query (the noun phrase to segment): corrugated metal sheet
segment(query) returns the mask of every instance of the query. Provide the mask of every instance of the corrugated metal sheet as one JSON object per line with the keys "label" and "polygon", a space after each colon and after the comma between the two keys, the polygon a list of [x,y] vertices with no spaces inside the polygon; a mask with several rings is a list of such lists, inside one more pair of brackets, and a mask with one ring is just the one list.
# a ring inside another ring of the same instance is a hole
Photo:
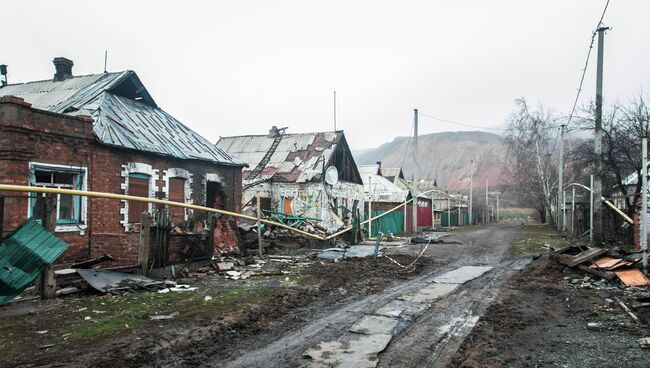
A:
{"label": "corrugated metal sheet", "polygon": [[0,244],[0,305],[10,301],[32,283],[35,278],[50,264],[55,260],[67,249],[68,245],[46,230],[33,219],[28,219]]}
{"label": "corrugated metal sheet", "polygon": [[[256,181],[262,178],[267,180],[271,178],[275,181],[297,182],[302,183],[320,179],[323,169],[323,161],[328,162],[343,132],[323,132],[319,133],[284,134],[260,175],[251,180]],[[223,137],[217,142],[216,147],[237,157],[250,166],[243,170],[243,178],[246,185],[248,176],[272,148],[274,138],[270,136],[237,136],[233,137]]]}
{"label": "corrugated metal sheet", "polygon": [[[74,77],[61,81],[48,80],[11,85],[0,88],[0,96],[11,95],[23,98],[35,108],[73,115],[90,115],[95,119],[94,132],[100,142],[108,145],[132,149],[185,159],[201,159],[229,165],[244,165],[244,162],[217,148],[210,142],[159,108],[135,73],[128,70],[123,72],[98,74]],[[127,93],[129,98],[115,95],[117,90]]]}
{"label": "corrugated metal sheet", "polygon": [[373,164],[369,165],[358,165],[358,170],[363,180],[365,184],[366,183],[368,179],[368,177],[378,175],[379,173],[379,165],[377,164]]}
{"label": "corrugated metal sheet", "polygon": [[[364,184],[365,199],[377,202],[400,203],[405,201],[408,195],[408,191],[402,189],[385,178],[378,175],[373,175],[369,176],[361,176]],[[372,183],[370,183],[370,177],[372,177]]]}
{"label": "corrugated metal sheet", "polygon": [[208,141],[159,108],[155,108],[129,99],[105,92],[101,95],[98,107],[93,113],[95,134],[102,143],[110,145],[134,149],[172,156],[183,159],[198,159],[231,164],[243,165],[243,162],[213,145]]}

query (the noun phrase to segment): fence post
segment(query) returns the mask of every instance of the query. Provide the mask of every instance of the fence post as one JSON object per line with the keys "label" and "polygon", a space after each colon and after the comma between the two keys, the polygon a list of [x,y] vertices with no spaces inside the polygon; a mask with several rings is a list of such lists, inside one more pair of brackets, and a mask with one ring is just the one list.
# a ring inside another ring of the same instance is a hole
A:
{"label": "fence post", "polygon": [[[48,193],[45,197],[42,206],[42,224],[45,229],[53,234],[55,233],[57,217],[57,194]],[[56,284],[53,265],[49,263],[38,279],[40,283],[39,288],[41,299],[53,299],[56,295]]]}
{"label": "fence post", "polygon": [[139,247],[139,253],[138,258],[144,275],[148,275],[148,265],[149,257],[150,241],[151,217],[149,213],[143,212],[141,216],[140,226]]}

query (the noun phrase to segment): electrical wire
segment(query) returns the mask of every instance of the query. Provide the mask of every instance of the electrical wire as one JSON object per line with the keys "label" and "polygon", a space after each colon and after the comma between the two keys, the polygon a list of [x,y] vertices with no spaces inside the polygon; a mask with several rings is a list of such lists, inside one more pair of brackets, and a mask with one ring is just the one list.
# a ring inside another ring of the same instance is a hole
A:
{"label": "electrical wire", "polygon": [[419,115],[420,115],[439,121],[451,124],[467,127],[479,129],[496,130],[501,131],[505,131],[509,129],[505,128],[497,128],[483,127],[454,121],[443,119],[418,111]]}
{"label": "electrical wire", "polygon": [[570,123],[571,123],[578,101],[581,92],[590,58],[591,53],[597,32],[601,25],[608,7],[610,0],[607,1],[597,25],[592,33],[591,41],[588,50],[586,58],[585,63],[579,85],[573,105],[571,112],[569,115],[568,120],[566,124],[567,128]]}

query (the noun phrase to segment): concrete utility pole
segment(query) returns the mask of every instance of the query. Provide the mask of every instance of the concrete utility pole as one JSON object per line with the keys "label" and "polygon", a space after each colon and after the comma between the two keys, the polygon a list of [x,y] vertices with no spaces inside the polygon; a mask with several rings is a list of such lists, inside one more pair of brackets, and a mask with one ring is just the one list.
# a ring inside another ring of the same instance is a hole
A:
{"label": "concrete utility pole", "polygon": [[496,222],[499,222],[500,220],[499,203],[499,193],[497,193],[496,196]]}
{"label": "concrete utility pole", "polygon": [[647,270],[647,249],[648,219],[647,210],[648,212],[647,203],[647,185],[648,171],[647,167],[648,163],[647,146],[647,126],[642,141],[642,161],[641,178],[642,182],[641,197],[642,202],[641,207],[640,242],[640,246],[642,253],[643,270]]}
{"label": "concrete utility pole", "polygon": [[592,229],[592,245],[601,245],[603,242],[603,221],[601,200],[602,194],[602,103],[603,98],[602,94],[603,74],[604,35],[604,32],[610,28],[606,27],[601,27],[597,29],[598,35],[598,52],[597,69],[596,102],[595,130],[594,143],[595,167],[595,171],[593,187],[594,192],[593,194],[598,203],[594,205],[593,210],[594,223]]}
{"label": "concrete utility pole", "polygon": [[486,207],[484,219],[485,219],[485,223],[489,222],[489,204],[488,200],[489,184],[489,179],[486,178],[486,184],[485,203]]}
{"label": "concrete utility pole", "polygon": [[472,225],[473,224],[472,220],[473,216],[473,177],[474,171],[473,164],[473,160],[471,160],[472,171],[470,173],[470,180],[469,201],[469,218],[468,225]]}
{"label": "concrete utility pole", "polygon": [[575,235],[575,185],[572,189],[572,202],[571,221],[571,234],[574,235]]}
{"label": "concrete utility pole", "polygon": [[[372,217],[372,176],[370,176],[368,181],[369,187],[369,196],[368,215],[368,219],[370,220]],[[372,221],[369,221],[368,224],[368,238],[372,237]]]}
{"label": "concrete utility pole", "polygon": [[594,175],[590,175],[590,229],[589,227],[590,235],[590,244],[594,244],[594,238],[593,240],[594,234]]}
{"label": "concrete utility pole", "polygon": [[[560,208],[564,208],[564,203],[562,202],[563,184],[563,178],[564,156],[564,143],[565,125],[563,124],[561,125],[560,146],[559,164],[558,173],[558,190],[557,201],[558,207],[556,223],[558,232],[563,230],[564,226],[564,219],[560,217],[559,210]],[[559,206],[562,204],[562,207]]]}
{"label": "concrete utility pole", "polygon": [[414,151],[413,153],[416,164],[415,166],[413,180],[413,189],[412,214],[413,222],[412,226],[414,235],[417,232],[417,207],[418,187],[419,179],[418,172],[417,168],[419,163],[418,156],[418,109],[414,109]]}

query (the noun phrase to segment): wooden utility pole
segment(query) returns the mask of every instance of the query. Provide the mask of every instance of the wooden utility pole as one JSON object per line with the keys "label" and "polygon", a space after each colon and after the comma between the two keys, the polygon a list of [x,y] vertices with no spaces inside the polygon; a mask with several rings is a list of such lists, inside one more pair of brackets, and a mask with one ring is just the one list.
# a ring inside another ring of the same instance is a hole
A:
{"label": "wooden utility pole", "polygon": [[590,244],[594,244],[594,211],[595,213],[594,206],[594,175],[590,175],[590,220],[589,224],[590,238]]}
{"label": "wooden utility pole", "polygon": [[[49,193],[43,198],[42,207],[42,224],[45,229],[53,234],[55,233],[57,217],[57,194]],[[56,295],[56,284],[53,265],[48,264],[37,280],[38,284],[37,285],[42,299],[53,299]]]}
{"label": "wooden utility pole", "polygon": [[603,219],[601,199],[602,195],[602,108],[603,98],[602,94],[603,74],[604,35],[608,27],[601,27],[597,29],[598,35],[598,52],[597,69],[596,102],[595,130],[594,141],[595,169],[593,187],[594,192],[593,194],[597,201],[594,205],[593,210],[592,245],[601,245],[603,242]]}
{"label": "wooden utility pole", "polygon": [[560,215],[560,208],[564,208],[564,203],[562,202],[563,184],[563,178],[564,156],[564,143],[565,125],[563,124],[561,125],[560,144],[559,164],[558,171],[558,189],[557,200],[558,210],[556,211],[557,217],[556,221],[557,225],[557,232],[562,231],[564,227],[564,219]]}
{"label": "wooden utility pole", "polygon": [[419,161],[418,158],[418,109],[414,109],[414,150],[413,154],[416,165],[415,165],[413,181],[413,194],[412,192],[413,199],[412,206],[413,222],[412,226],[413,234],[417,234],[417,208],[418,186],[419,181],[418,170]]}
{"label": "wooden utility pole", "polygon": [[496,196],[496,222],[499,222],[500,220],[499,197],[499,193],[497,193]]}
{"label": "wooden utility pole", "polygon": [[261,208],[260,193],[261,192],[257,191],[256,196],[256,201],[257,223],[258,243],[258,247],[259,257],[262,258],[263,256],[262,236],[261,221]]}
{"label": "wooden utility pole", "polygon": [[485,223],[488,223],[490,219],[489,216],[489,202],[488,198],[489,188],[489,179],[486,178],[486,184],[485,201],[485,205],[486,207],[484,219],[485,219]]}
{"label": "wooden utility pole", "polygon": [[144,211],[141,215],[140,229],[139,240],[139,252],[138,256],[142,271],[144,275],[148,275],[148,267],[150,244],[151,220],[151,216],[148,212]]}

